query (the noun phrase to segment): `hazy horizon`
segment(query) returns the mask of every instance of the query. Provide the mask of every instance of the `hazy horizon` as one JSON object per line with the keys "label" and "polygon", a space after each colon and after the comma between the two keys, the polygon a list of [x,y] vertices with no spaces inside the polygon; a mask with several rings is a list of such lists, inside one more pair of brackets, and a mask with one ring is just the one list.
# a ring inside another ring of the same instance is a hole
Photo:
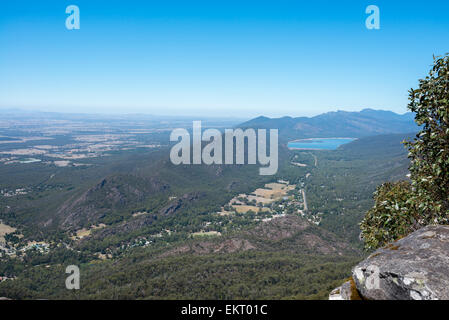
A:
{"label": "hazy horizon", "polygon": [[411,111],[400,112],[396,112],[392,110],[375,108],[361,108],[357,110],[347,110],[343,108],[337,108],[337,109],[311,115],[297,115],[285,114],[278,116],[271,116],[264,114],[256,114],[252,116],[244,116],[222,115],[222,116],[202,114],[169,114],[145,112],[109,112],[111,113],[103,112],[81,112],[58,110],[60,111],[47,111],[39,109],[13,108],[0,107],[0,112],[3,111],[22,113],[54,113],[64,115],[84,115],[104,117],[110,116],[114,117],[127,116],[137,116],[141,115],[146,116],[153,116],[163,118],[185,118],[190,119],[199,118],[222,119],[248,120],[260,117],[276,118],[289,117],[293,118],[302,117],[311,118],[325,113],[338,112],[360,112],[368,109],[378,111],[387,111],[402,115],[410,112]]}
{"label": "hazy horizon", "polygon": [[172,115],[234,116],[248,118],[263,115],[271,117],[290,116],[311,116],[338,109],[354,111],[364,108],[385,109],[400,113],[406,112],[408,89],[417,86],[419,79],[427,75],[433,56],[445,54],[449,36],[449,21],[445,15],[449,8],[449,3],[435,0],[398,2],[375,1],[380,10],[380,30],[368,30],[365,25],[367,2],[359,1],[344,5],[329,1],[303,2],[231,1],[221,2],[199,1],[136,2],[131,0],[124,3],[78,0],[74,2],[80,9],[80,30],[66,30],[66,2],[50,1],[44,3],[28,2],[1,2],[0,8],[0,107],[76,113],[138,113]]}

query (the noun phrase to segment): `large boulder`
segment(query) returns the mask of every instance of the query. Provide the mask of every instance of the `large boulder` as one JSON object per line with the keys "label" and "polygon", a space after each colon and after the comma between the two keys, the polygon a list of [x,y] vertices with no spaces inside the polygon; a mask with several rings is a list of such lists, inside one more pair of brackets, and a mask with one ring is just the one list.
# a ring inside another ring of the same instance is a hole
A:
{"label": "large boulder", "polygon": [[353,278],[360,294],[364,299],[381,300],[397,299],[402,300],[444,300],[449,299],[449,226],[427,226],[411,234],[376,251],[353,269]]}
{"label": "large boulder", "polygon": [[354,280],[351,278],[348,280],[339,287],[335,289],[331,292],[329,296],[329,300],[361,300],[361,298],[356,287]]}

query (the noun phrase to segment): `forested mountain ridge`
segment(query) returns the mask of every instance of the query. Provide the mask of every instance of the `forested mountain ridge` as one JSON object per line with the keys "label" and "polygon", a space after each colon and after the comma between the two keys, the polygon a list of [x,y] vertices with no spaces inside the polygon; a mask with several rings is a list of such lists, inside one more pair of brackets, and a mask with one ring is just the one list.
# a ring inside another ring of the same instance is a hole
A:
{"label": "forested mountain ridge", "polygon": [[274,118],[270,118],[262,116],[243,123],[238,127],[247,128],[252,128],[279,129],[280,136],[285,139],[313,138],[322,137],[360,137],[396,133],[407,133],[417,131],[418,127],[413,120],[413,114],[409,112],[401,115],[390,111],[386,111],[369,109],[365,109],[359,112],[352,112],[342,111],[330,112],[311,117],[300,117],[294,118],[290,117]]}

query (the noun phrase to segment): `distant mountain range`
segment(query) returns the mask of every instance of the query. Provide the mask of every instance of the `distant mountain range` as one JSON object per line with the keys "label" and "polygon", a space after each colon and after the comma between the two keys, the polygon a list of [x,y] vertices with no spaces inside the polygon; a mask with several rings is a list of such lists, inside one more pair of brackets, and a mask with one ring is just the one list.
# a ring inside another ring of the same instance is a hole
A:
{"label": "distant mountain range", "polygon": [[254,128],[279,129],[280,138],[289,139],[307,138],[318,137],[352,137],[356,138],[383,134],[402,133],[408,133],[417,131],[418,127],[414,121],[414,114],[410,112],[401,115],[390,111],[367,109],[357,112],[338,111],[325,113],[314,117],[293,117],[271,118],[261,116],[241,124],[239,128]]}

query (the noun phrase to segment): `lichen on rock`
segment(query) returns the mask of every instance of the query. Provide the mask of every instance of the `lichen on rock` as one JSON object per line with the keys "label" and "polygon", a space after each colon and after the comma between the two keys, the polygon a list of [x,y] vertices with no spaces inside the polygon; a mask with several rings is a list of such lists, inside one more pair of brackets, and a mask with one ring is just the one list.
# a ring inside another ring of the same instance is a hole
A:
{"label": "lichen on rock", "polygon": [[438,226],[434,225],[422,228],[401,239],[378,250],[365,260],[358,264],[353,270],[353,277],[358,290],[363,298],[373,300],[449,300],[449,226]]}

